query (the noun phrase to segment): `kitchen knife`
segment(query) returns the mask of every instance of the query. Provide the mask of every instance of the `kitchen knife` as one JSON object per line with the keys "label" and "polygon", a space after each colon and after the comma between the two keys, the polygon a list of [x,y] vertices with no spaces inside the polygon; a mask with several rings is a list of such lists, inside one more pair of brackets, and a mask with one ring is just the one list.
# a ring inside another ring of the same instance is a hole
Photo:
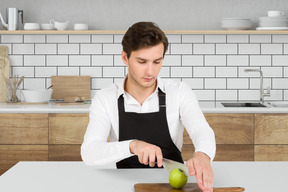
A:
{"label": "kitchen knife", "polygon": [[188,176],[189,176],[189,172],[187,166],[185,164],[177,162],[178,161],[174,161],[169,159],[163,158],[163,166],[165,170],[169,173],[174,169],[177,168],[183,170],[185,175]]}

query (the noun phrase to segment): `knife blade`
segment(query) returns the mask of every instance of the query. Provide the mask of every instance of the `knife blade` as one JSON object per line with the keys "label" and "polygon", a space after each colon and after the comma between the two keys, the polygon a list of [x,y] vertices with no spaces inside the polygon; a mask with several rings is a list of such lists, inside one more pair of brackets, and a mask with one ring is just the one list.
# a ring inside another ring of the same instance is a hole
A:
{"label": "knife blade", "polygon": [[187,166],[185,164],[177,162],[178,161],[174,161],[169,159],[163,158],[163,166],[165,170],[169,173],[174,169],[177,168],[183,170],[185,175],[188,177],[189,176],[189,172]]}

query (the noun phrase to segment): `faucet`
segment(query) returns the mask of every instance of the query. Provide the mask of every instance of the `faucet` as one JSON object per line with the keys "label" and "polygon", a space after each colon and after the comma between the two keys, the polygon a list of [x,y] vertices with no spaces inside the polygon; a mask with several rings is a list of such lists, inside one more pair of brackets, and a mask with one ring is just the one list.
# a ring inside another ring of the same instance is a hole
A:
{"label": "faucet", "polygon": [[248,72],[259,72],[260,74],[260,101],[263,105],[264,101],[264,97],[269,97],[270,95],[270,86],[267,87],[267,92],[265,93],[263,89],[263,71],[262,73],[261,69],[246,69],[243,71]]}

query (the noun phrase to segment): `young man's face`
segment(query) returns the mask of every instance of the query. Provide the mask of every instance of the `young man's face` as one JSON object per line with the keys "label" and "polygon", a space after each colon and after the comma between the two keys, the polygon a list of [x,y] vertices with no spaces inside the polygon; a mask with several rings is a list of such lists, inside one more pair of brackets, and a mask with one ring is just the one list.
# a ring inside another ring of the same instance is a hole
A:
{"label": "young man's face", "polygon": [[122,51],[122,57],[123,61],[127,66],[128,64],[128,76],[129,82],[136,86],[138,86],[142,88],[149,88],[155,86],[156,80],[159,73],[161,69],[163,60],[164,47],[163,43],[158,44],[158,45],[146,48],[144,48],[134,51],[132,51],[129,59],[128,60],[126,52]]}

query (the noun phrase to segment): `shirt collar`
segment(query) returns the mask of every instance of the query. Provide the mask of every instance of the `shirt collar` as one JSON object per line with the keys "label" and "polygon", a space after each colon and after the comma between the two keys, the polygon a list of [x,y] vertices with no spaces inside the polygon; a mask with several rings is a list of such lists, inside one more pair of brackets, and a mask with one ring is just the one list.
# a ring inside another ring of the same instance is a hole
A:
{"label": "shirt collar", "polygon": [[[127,80],[127,76],[126,74],[125,78],[124,78],[120,81],[117,83],[116,84],[118,88],[117,98],[119,98],[119,96],[125,93],[124,89],[126,78]],[[158,88],[160,88],[162,92],[166,93],[165,92],[164,86],[163,84],[163,80],[159,77],[157,77],[157,86],[155,90],[155,92],[159,93],[158,92]]]}

